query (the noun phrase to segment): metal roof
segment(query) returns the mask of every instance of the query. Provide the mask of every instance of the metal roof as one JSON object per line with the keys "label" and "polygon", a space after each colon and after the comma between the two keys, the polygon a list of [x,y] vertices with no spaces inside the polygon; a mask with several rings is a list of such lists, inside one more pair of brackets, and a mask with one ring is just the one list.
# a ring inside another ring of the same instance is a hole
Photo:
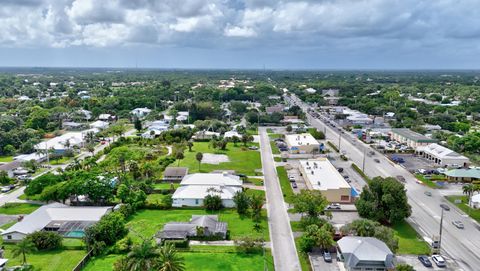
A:
{"label": "metal roof", "polygon": [[445,174],[446,176],[451,177],[467,178],[471,178],[480,179],[480,169],[451,169],[453,170],[446,171]]}
{"label": "metal roof", "polygon": [[408,139],[416,142],[427,143],[431,142],[432,143],[438,142],[438,140],[427,137],[419,133],[413,131],[407,128],[394,128],[391,132],[399,135]]}

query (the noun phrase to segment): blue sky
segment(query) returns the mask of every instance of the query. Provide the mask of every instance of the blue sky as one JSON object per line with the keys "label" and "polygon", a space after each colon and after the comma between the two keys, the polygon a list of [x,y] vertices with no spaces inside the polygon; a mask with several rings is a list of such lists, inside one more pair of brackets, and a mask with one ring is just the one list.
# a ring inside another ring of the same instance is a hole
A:
{"label": "blue sky", "polygon": [[401,0],[327,0],[307,1],[289,0],[283,1],[261,0],[29,0],[0,0],[0,66],[136,67],[165,68],[254,68],[297,69],[480,69],[480,3],[476,0]]}

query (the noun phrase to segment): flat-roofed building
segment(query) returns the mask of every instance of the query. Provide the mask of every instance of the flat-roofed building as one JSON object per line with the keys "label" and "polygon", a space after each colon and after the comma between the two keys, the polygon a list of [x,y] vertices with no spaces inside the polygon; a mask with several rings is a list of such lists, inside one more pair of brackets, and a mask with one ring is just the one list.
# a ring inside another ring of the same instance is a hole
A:
{"label": "flat-roofed building", "polygon": [[419,133],[413,131],[407,128],[394,128],[396,129],[392,129],[390,135],[391,139],[395,140],[401,143],[403,143],[410,147],[414,149],[416,149],[421,146],[426,146],[430,144],[438,142],[436,139],[433,139],[425,136]]}
{"label": "flat-roofed building", "polygon": [[349,203],[353,201],[352,193],[353,194],[351,186],[347,183],[343,177],[331,163],[327,158],[319,158],[317,159],[300,160],[300,171],[306,182],[307,187],[310,189],[319,190],[326,198],[329,202],[342,203]]}
{"label": "flat-roofed building", "polygon": [[290,153],[303,153],[301,154],[318,152],[320,147],[320,145],[318,141],[309,133],[304,133],[300,134],[296,134],[286,135],[285,137],[285,141],[288,147]]}
{"label": "flat-roofed building", "polygon": [[444,172],[450,182],[476,182],[480,180],[480,169],[476,168],[471,168],[473,169],[467,168],[469,169],[454,169]]}

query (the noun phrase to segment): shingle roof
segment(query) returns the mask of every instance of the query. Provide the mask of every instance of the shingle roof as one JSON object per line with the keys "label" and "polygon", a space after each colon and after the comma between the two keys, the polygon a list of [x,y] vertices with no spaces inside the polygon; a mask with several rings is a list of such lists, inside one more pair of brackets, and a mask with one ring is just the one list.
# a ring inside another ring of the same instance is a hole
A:
{"label": "shingle roof", "polygon": [[163,239],[180,239],[188,237],[197,235],[197,227],[200,227],[204,228],[204,234],[208,236],[213,235],[220,233],[225,234],[227,231],[227,223],[218,221],[218,215],[192,215],[190,222],[172,222],[165,224],[163,230],[157,233],[156,236]]}

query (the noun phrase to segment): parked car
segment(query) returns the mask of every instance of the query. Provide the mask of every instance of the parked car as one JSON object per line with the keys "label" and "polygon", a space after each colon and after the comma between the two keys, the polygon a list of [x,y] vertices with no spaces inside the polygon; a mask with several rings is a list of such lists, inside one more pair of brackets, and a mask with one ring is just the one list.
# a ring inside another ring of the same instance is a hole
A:
{"label": "parked car", "polygon": [[418,255],[418,260],[426,267],[432,267],[432,264],[428,257],[429,256],[424,255],[420,255],[419,257]]}
{"label": "parked car", "polygon": [[344,171],[344,169],[340,167],[341,168],[336,169],[339,171],[337,172],[341,172],[340,173]]}
{"label": "parked car", "polygon": [[439,255],[432,255],[432,259],[435,264],[439,267],[446,267],[446,263],[443,257]]}
{"label": "parked car", "polygon": [[338,203],[332,203],[328,205],[327,208],[328,209],[337,209],[337,210],[341,209],[341,205]]}
{"label": "parked car", "polygon": [[332,262],[332,258],[330,252],[327,251],[323,253],[323,257],[325,262]]}
{"label": "parked car", "polygon": [[446,211],[450,211],[450,207],[446,204],[440,204],[440,207]]}
{"label": "parked car", "polygon": [[295,178],[291,176],[289,178],[290,183],[291,182],[295,182]]}
{"label": "parked car", "polygon": [[397,177],[396,175],[397,180],[401,182],[405,182],[405,178],[402,176],[398,175]]}
{"label": "parked car", "polygon": [[379,159],[375,159],[373,160],[377,163],[380,163],[380,160]]}
{"label": "parked car", "polygon": [[249,146],[248,148],[251,150],[258,150],[258,147],[256,146]]}
{"label": "parked car", "polygon": [[292,182],[292,188],[297,188],[297,184],[294,182]]}
{"label": "parked car", "polygon": [[464,225],[461,221],[455,220],[457,221],[452,221],[452,224],[458,228],[460,229],[464,229]]}
{"label": "parked car", "polygon": [[9,186],[5,186],[1,188],[1,192],[4,193],[6,193],[10,191],[11,190]]}
{"label": "parked car", "polygon": [[432,196],[432,193],[429,191],[425,191],[424,194],[428,196]]}

